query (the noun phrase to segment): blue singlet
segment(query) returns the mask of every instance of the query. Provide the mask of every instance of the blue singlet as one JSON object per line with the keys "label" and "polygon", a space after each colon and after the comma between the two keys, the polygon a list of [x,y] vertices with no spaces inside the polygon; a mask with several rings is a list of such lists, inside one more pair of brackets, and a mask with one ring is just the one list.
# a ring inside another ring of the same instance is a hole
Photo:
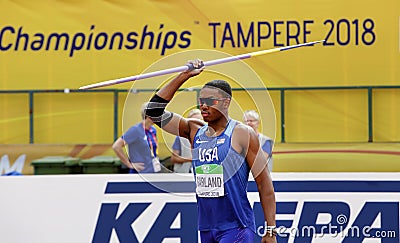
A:
{"label": "blue singlet", "polygon": [[[207,125],[200,128],[196,134],[193,143],[193,160],[194,172],[199,168],[206,165],[222,165],[224,188],[224,195],[217,197],[201,197],[197,194],[198,212],[198,224],[201,234],[218,231],[222,232],[236,228],[238,230],[246,228],[255,233],[255,224],[253,211],[247,197],[247,186],[250,169],[247,162],[244,157],[231,148],[231,140],[233,131],[237,123],[235,120],[230,120],[224,132],[220,135],[216,137],[210,137],[205,134],[208,127]],[[212,187],[213,185],[204,181],[202,185],[204,187],[208,186]]]}

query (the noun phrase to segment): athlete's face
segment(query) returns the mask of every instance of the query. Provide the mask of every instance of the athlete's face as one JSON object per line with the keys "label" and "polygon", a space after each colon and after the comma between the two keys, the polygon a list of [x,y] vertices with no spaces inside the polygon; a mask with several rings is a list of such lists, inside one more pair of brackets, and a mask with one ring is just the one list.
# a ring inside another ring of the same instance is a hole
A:
{"label": "athlete's face", "polygon": [[224,115],[224,113],[227,109],[229,105],[229,99],[225,97],[217,89],[211,88],[206,88],[208,87],[204,88],[200,91],[198,103],[203,117],[204,121],[209,122],[215,121],[221,119]]}

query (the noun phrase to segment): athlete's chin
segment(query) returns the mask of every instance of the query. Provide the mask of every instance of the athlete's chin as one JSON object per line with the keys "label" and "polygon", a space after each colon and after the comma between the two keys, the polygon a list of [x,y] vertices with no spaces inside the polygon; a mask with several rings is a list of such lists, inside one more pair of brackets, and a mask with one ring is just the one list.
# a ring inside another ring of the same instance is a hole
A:
{"label": "athlete's chin", "polygon": [[206,122],[208,122],[212,121],[211,117],[208,116],[210,115],[205,115],[207,116],[203,116],[203,120]]}

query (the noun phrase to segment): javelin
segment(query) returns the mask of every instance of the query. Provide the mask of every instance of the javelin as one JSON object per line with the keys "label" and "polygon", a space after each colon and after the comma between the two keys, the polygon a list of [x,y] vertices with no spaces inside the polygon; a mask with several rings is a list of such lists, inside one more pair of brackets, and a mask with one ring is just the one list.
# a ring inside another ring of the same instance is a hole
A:
{"label": "javelin", "polygon": [[[133,76],[106,81],[84,86],[83,86],[78,89],[90,89],[107,86],[128,82],[134,81],[147,78],[169,74],[173,73],[186,71],[193,68],[191,65],[182,66],[151,72]],[[298,48],[299,47],[309,46],[326,41],[324,40],[320,40],[318,41],[308,42],[306,43],[277,48],[265,50],[257,51],[239,55],[223,58],[207,61],[203,63],[205,67],[244,59],[261,55]]]}

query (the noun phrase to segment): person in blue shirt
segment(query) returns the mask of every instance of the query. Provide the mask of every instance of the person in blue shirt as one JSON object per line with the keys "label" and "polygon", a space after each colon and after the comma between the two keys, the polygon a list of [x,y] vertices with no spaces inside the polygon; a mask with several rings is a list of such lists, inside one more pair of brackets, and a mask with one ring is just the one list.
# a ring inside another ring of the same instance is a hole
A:
{"label": "person in blue shirt", "polygon": [[214,80],[206,83],[199,92],[198,102],[204,122],[200,120],[191,120],[164,109],[178,90],[186,81],[202,72],[205,66],[200,59],[188,62],[188,70],[180,73],[160,89],[151,99],[146,109],[146,114],[152,119],[154,123],[165,131],[186,138],[191,142],[193,149],[193,163],[196,188],[196,194],[198,213],[198,227],[200,234],[201,242],[206,243],[211,242],[228,243],[235,242],[248,243],[253,242],[256,231],[253,212],[247,196],[247,187],[250,171],[257,185],[265,220],[264,234],[261,242],[276,243],[276,228],[275,224],[276,206],[274,189],[267,165],[267,158],[261,149],[258,137],[254,130],[248,126],[230,118],[228,110],[232,97],[232,89],[228,82],[221,80]]}
{"label": "person in blue shirt", "polygon": [[[192,164],[192,148],[189,140],[183,137],[177,136],[176,136],[175,140],[172,146],[171,162],[173,163],[173,168],[174,172],[179,173],[189,173],[191,172]],[[193,109],[188,113],[187,118],[202,119],[201,112],[199,109]]]}
{"label": "person in blue shirt", "polygon": [[[151,173],[158,172],[162,169],[157,154],[158,144],[156,130],[151,119],[145,115],[144,110],[148,103],[142,104],[141,113],[142,121],[132,126],[119,138],[115,141],[112,147],[116,154],[127,168],[129,168],[129,173]],[[124,151],[125,145],[127,147],[129,158]]]}
{"label": "person in blue shirt", "polygon": [[273,139],[263,134],[258,132],[259,124],[259,119],[260,121],[259,114],[254,110],[247,110],[244,112],[243,119],[245,124],[251,127],[255,131],[258,136],[261,148],[265,154],[265,155],[268,159],[268,168],[271,173],[272,170],[273,161],[272,159],[272,155]]}

